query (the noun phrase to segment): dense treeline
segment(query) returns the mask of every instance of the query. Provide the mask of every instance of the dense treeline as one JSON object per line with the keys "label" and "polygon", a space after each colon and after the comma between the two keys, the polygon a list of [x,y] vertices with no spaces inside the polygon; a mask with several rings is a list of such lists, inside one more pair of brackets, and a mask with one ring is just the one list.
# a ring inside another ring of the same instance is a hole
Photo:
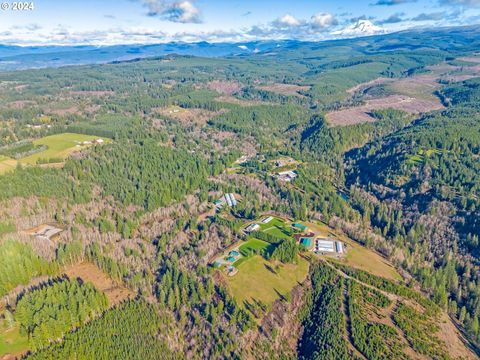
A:
{"label": "dense treeline", "polygon": [[210,172],[209,166],[205,160],[200,157],[183,150],[175,150],[159,145],[152,141],[146,141],[142,143],[131,144],[127,143],[116,143],[109,147],[100,148],[88,158],[72,164],[69,170],[75,178],[81,181],[87,179],[102,186],[104,196],[111,195],[123,204],[137,204],[148,210],[167,205],[174,201],[180,200],[186,195],[206,185],[208,176]]}
{"label": "dense treeline", "polygon": [[0,175],[0,200],[6,200],[15,197],[28,197],[33,195],[43,197],[52,197],[69,199],[73,202],[85,202],[89,201],[91,196],[90,190],[90,182],[85,182],[75,183],[63,171],[56,169],[46,169],[33,167],[25,168],[18,167],[15,171]]}
{"label": "dense treeline", "polygon": [[209,121],[210,124],[222,130],[231,131],[245,135],[251,135],[258,139],[267,139],[271,140],[272,135],[280,135],[290,128],[294,127],[306,121],[306,111],[302,108],[294,105],[276,106],[270,106],[264,105],[260,106],[240,107],[216,117]]}
{"label": "dense treeline", "polygon": [[344,315],[341,309],[343,286],[343,279],[339,277],[334,270],[321,263],[313,264],[310,274],[312,285],[312,291],[310,295],[307,307],[305,311],[303,320],[304,330],[298,346],[298,355],[299,359],[348,359],[352,358],[348,353],[345,338],[345,320]]}
{"label": "dense treeline", "polygon": [[31,247],[12,240],[5,240],[0,245],[0,259],[2,259],[2,264],[0,267],[0,296],[4,295],[19,285],[27,285],[31,279],[38,276],[54,274],[56,268],[55,264],[50,263],[43,259],[33,252]]}
{"label": "dense treeline", "polygon": [[63,279],[59,281],[54,281],[39,288],[28,292],[17,302],[14,315],[16,320],[20,325],[20,331],[28,336],[31,349],[36,350],[43,348],[51,342],[62,338],[68,331],[84,324],[89,320],[101,314],[108,304],[105,295],[95,289],[93,285],[86,283],[82,284],[75,280],[71,281]]}
{"label": "dense treeline", "polygon": [[73,332],[66,334],[62,343],[56,344],[38,352],[32,354],[27,358],[36,359],[80,358],[87,359],[109,359],[113,358],[134,359],[166,359],[181,358],[180,354],[175,357],[163,338],[157,336],[159,330],[168,320],[161,316],[154,306],[141,301],[129,301],[113,309],[109,310],[100,318],[92,321]]}

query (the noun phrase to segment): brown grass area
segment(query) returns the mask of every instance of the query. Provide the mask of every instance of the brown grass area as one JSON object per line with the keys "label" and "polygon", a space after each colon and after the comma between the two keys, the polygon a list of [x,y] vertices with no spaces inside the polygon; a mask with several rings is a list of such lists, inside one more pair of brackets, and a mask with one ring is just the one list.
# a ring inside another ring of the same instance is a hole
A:
{"label": "brown grass area", "polygon": [[420,75],[399,79],[388,84],[386,88],[397,94],[403,95],[420,99],[426,100],[437,101],[437,98],[432,94],[441,86],[438,82],[438,76],[432,74]]}
{"label": "brown grass area", "polygon": [[157,112],[164,116],[181,122],[187,124],[194,123],[198,125],[204,125],[207,121],[216,116],[223,113],[229,111],[225,109],[218,111],[212,111],[204,109],[186,109],[176,106],[169,106],[171,107],[157,109]]}
{"label": "brown grass area", "polygon": [[303,97],[304,96],[299,93],[301,91],[308,91],[310,88],[310,86],[304,86],[293,84],[274,83],[272,84],[257,86],[258,89],[262,90],[269,91],[283,95]]}
{"label": "brown grass area", "polygon": [[115,93],[115,92],[110,90],[98,91],[90,91],[84,90],[86,91],[70,91],[69,94],[74,95],[96,96],[101,96],[114,95]]}
{"label": "brown grass area", "polygon": [[469,56],[465,57],[462,57],[457,59],[459,60],[472,63],[479,63],[480,65],[480,57]]}
{"label": "brown grass area", "polygon": [[449,354],[452,358],[461,359],[479,359],[466,345],[462,339],[464,339],[452,321],[444,311],[438,322],[439,327],[439,331],[435,334],[439,339],[445,343],[447,349]]}
{"label": "brown grass area", "polygon": [[134,295],[129,289],[117,284],[106,274],[95,265],[87,262],[83,262],[69,267],[64,271],[65,275],[72,279],[80,278],[82,281],[91,283],[99,290],[105,293],[109,302],[110,307],[111,306],[115,305]]}
{"label": "brown grass area", "polygon": [[64,108],[47,108],[45,109],[45,113],[50,114],[54,114],[59,116],[63,116],[72,114],[76,114],[79,115],[80,113],[80,111],[78,107],[76,106],[70,106],[72,107]]}
{"label": "brown grass area", "polygon": [[348,93],[352,95],[359,91],[359,90],[363,90],[371,87],[383,84],[394,81],[394,79],[388,78],[380,77],[378,78],[367,82],[361,83],[347,90]]}
{"label": "brown grass area", "polygon": [[207,88],[211,90],[213,90],[221,94],[230,95],[240,90],[242,87],[238,82],[234,81],[226,81],[214,80],[207,83]]}
{"label": "brown grass area", "polygon": [[26,107],[26,106],[35,105],[36,103],[35,101],[27,100],[17,100],[19,101],[14,101],[7,104],[7,107],[17,109],[22,109]]}
{"label": "brown grass area", "polygon": [[430,100],[414,98],[403,95],[392,95],[384,98],[368,100],[365,105],[352,108],[344,109],[328,113],[326,116],[328,123],[333,126],[343,126],[356,124],[375,121],[368,113],[374,110],[379,110],[391,108],[393,109],[402,110],[409,113],[415,114],[427,112],[435,110],[443,109],[444,107],[439,100]]}
{"label": "brown grass area", "polygon": [[235,96],[230,96],[224,95],[226,96],[222,96],[215,98],[215,101],[233,104],[243,106],[248,106],[265,105],[269,103],[265,102],[252,100],[244,100],[233,97]]}

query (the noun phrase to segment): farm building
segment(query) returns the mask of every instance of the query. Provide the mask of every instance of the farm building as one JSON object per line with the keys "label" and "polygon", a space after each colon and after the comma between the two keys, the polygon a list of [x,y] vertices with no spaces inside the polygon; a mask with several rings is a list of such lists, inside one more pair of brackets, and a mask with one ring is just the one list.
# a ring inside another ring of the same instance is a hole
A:
{"label": "farm building", "polygon": [[273,217],[271,216],[269,216],[265,218],[260,221],[264,224],[265,224],[269,223],[272,219],[273,221]]}
{"label": "farm building", "polygon": [[342,242],[333,240],[326,238],[317,238],[315,241],[314,251],[320,253],[335,253],[340,254],[344,253],[344,246]]}
{"label": "farm building", "polygon": [[218,209],[222,208],[226,203],[228,207],[233,207],[237,205],[237,201],[234,195],[235,194],[230,193],[226,194],[219,199],[213,202],[217,209]]}
{"label": "farm building", "polygon": [[343,243],[339,241],[337,241],[335,242],[336,252],[340,254],[344,252],[344,250]]}
{"label": "farm building", "polygon": [[250,224],[245,230],[245,232],[250,233],[252,232],[260,229],[260,226],[257,224]]}
{"label": "farm building", "polygon": [[225,198],[226,202],[229,207],[233,207],[237,205],[237,201],[234,196],[234,194],[228,193],[229,194],[225,194]]}
{"label": "farm building", "polygon": [[317,239],[315,242],[315,251],[318,252],[323,252],[334,253],[335,251],[335,242],[331,240],[325,239]]}

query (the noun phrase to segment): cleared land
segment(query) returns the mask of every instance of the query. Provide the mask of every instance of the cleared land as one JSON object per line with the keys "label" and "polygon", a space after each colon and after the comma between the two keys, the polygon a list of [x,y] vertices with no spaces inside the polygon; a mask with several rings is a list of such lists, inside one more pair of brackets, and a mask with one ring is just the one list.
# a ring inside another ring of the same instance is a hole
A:
{"label": "cleared land", "polygon": [[239,91],[242,87],[238,82],[234,81],[228,81],[214,80],[207,83],[207,88],[211,90],[213,90],[221,94],[230,95],[234,94],[234,93]]}
{"label": "cleared land", "polygon": [[289,294],[293,287],[299,283],[303,282],[307,276],[309,265],[308,261],[300,257],[298,259],[298,264],[285,264],[269,262],[260,256],[256,255],[246,260],[238,266],[239,271],[235,276],[226,278],[226,281],[231,292],[236,301],[243,306],[256,301],[260,301],[268,306],[281,297]]}
{"label": "cleared land", "polygon": [[293,84],[274,83],[272,84],[257,86],[257,88],[261,90],[273,92],[282,95],[303,97],[303,95],[299,93],[301,92],[299,91],[306,91],[310,90],[310,86],[304,86]]}
{"label": "cleared land", "polygon": [[117,284],[106,274],[95,265],[91,263],[86,262],[74,265],[66,269],[64,272],[69,278],[74,279],[79,278],[83,281],[92,283],[97,289],[105,293],[109,302],[110,306],[118,304],[132,295],[131,291],[124,287]]}
{"label": "cleared land", "polygon": [[179,121],[183,123],[194,123],[198,125],[202,125],[206,124],[208,120],[220,114],[227,112],[227,110],[223,109],[219,111],[211,111],[204,109],[199,109],[191,108],[187,109],[177,106],[172,106],[164,108],[158,109],[158,113],[166,117]]}
{"label": "cleared land", "polygon": [[[21,159],[17,161],[17,160],[5,157],[0,158],[0,174],[13,169],[17,166],[17,162],[23,165],[35,165],[39,159],[58,159],[63,160],[73,153],[89,146],[87,145],[81,145],[82,142],[87,141],[92,141],[100,138],[97,136],[69,133],[58,134],[44,137],[33,141],[33,145],[43,145],[48,146],[46,150],[34,154]],[[102,138],[106,143],[109,139]]]}
{"label": "cleared land", "polygon": [[368,100],[365,105],[340,110],[328,113],[326,116],[328,123],[333,126],[344,126],[375,121],[375,119],[368,114],[372,111],[391,108],[404,111],[413,114],[429,112],[430,111],[443,109],[444,107],[439,100],[428,100],[410,97],[403,95],[391,95],[384,98]]}
{"label": "cleared land", "polygon": [[379,78],[363,83],[361,83],[347,90],[348,93],[352,95],[358,92],[360,92],[372,87],[390,82],[394,81],[394,79],[389,78],[379,77]]}
{"label": "cleared land", "polygon": [[389,83],[384,87],[390,91],[397,94],[412,97],[416,99],[428,100],[438,104],[438,98],[433,94],[436,90],[440,88],[440,84],[438,82],[438,77],[429,73],[428,75],[421,75],[400,79]]}

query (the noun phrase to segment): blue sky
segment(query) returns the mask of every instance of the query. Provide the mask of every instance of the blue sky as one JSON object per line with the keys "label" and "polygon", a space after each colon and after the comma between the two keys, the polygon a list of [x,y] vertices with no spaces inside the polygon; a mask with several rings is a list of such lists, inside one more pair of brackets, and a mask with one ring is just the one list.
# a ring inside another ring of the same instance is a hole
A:
{"label": "blue sky", "polygon": [[[132,43],[155,43],[173,41],[238,41],[293,38],[304,40],[320,40],[359,35],[350,28],[360,20],[368,20],[374,25],[369,28],[370,33],[395,31],[415,27],[430,27],[480,24],[480,0],[339,0],[333,1],[319,0],[146,0],[33,0],[34,9],[27,11],[0,10],[0,44],[39,45],[45,44],[66,45],[84,44],[105,45]],[[14,0],[0,0],[11,4]]]}

